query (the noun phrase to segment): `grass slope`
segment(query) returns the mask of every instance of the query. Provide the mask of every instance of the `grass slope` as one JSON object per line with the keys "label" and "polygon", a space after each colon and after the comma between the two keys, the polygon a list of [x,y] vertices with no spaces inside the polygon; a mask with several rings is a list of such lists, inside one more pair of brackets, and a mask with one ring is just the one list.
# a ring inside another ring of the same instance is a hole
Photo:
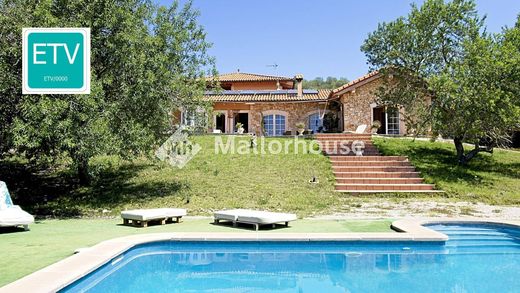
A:
{"label": "grass slope", "polygon": [[515,151],[496,149],[493,154],[481,153],[471,161],[468,166],[459,166],[456,162],[455,150],[453,144],[448,143],[421,141],[413,141],[409,139],[375,138],[374,142],[384,155],[401,155],[408,156],[410,160],[421,173],[427,183],[435,183],[437,188],[445,191],[445,195],[436,195],[473,202],[482,202],[491,204],[520,205],[520,152]]}
{"label": "grass slope", "polygon": [[[22,233],[21,229],[0,228],[0,251],[4,252],[0,261],[0,267],[4,268],[0,276],[0,287],[6,284],[71,255],[76,248],[91,246],[101,241],[122,236],[147,233],[174,232],[220,232],[257,233],[249,229],[239,229],[221,225],[211,225],[211,219],[188,219],[179,224],[173,224],[153,226],[146,228],[137,228],[120,225],[121,221],[117,219],[73,219],[69,220],[44,220],[31,225],[31,231]],[[281,228],[272,230],[260,231],[260,233],[309,232],[390,232],[391,220],[363,221],[352,220],[348,221],[301,220],[291,223],[290,228]]]}
{"label": "grass slope", "polygon": [[[225,144],[228,139],[235,139],[235,147],[237,151],[242,142],[248,144],[249,137],[217,136],[192,136],[192,141],[199,144],[202,149],[184,168],[180,169],[148,159],[139,159],[132,162],[120,160],[114,157],[96,157],[91,162],[91,168],[98,179],[89,187],[79,187],[66,172],[67,169],[44,173],[39,170],[27,170],[23,164],[12,162],[3,173],[16,203],[20,204],[30,212],[40,215],[65,216],[98,216],[105,210],[105,214],[118,215],[120,210],[135,208],[172,207],[188,208],[190,214],[201,214],[208,215],[215,210],[227,208],[258,208],[271,210],[292,212],[304,217],[322,211],[338,204],[338,194],[334,192],[334,179],[328,158],[320,154],[303,153],[303,145],[296,149],[290,146],[288,154],[261,154],[260,144],[257,148],[259,154],[231,154],[215,153],[215,138],[221,138]],[[294,138],[267,138],[266,143],[278,141],[282,143],[294,143]],[[319,178],[320,184],[312,184],[308,182],[313,174]],[[303,143],[308,145],[311,141],[306,139]]]}

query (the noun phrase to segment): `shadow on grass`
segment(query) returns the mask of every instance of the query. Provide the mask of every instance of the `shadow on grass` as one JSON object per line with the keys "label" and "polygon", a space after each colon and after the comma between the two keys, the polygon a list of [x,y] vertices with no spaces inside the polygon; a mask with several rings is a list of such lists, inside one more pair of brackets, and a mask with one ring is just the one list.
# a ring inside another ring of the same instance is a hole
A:
{"label": "shadow on grass", "polygon": [[428,176],[436,181],[455,182],[464,182],[469,184],[488,185],[480,174],[484,172],[494,173],[500,176],[516,179],[520,178],[520,163],[513,162],[509,163],[499,162],[494,155],[484,154],[479,154],[466,166],[462,166],[458,165],[455,152],[447,147],[422,146],[411,142],[404,143],[398,148],[394,148],[385,142],[378,144],[379,149],[386,155],[401,155],[408,156],[417,169],[424,175]]}
{"label": "shadow on grass", "polygon": [[[251,231],[255,231],[255,227],[253,224],[241,223],[236,223],[235,227],[232,222],[222,222],[222,221],[218,223],[212,222],[208,224],[215,226],[228,227],[231,229],[242,230]],[[274,228],[271,224],[267,224],[265,225],[260,225],[259,228],[259,232],[260,230],[264,230],[268,231],[271,230],[275,230],[287,228],[290,228],[290,226],[286,226],[281,224],[276,224]]]}
{"label": "shadow on grass", "polygon": [[139,184],[131,181],[138,176],[140,171],[153,166],[149,164],[123,164],[113,168],[108,168],[100,171],[90,186],[80,186],[76,177],[67,170],[58,170],[16,162],[0,161],[0,180],[5,181],[13,198],[14,203],[21,206],[30,213],[42,217],[77,217],[85,214],[85,210],[98,208],[107,209],[123,204],[137,204],[147,202],[153,197],[160,197],[177,193],[182,188],[190,188],[187,184],[174,181],[164,182],[145,181]]}
{"label": "shadow on grass", "polygon": [[28,232],[24,228],[20,227],[0,227],[0,235],[3,234],[19,233]]}

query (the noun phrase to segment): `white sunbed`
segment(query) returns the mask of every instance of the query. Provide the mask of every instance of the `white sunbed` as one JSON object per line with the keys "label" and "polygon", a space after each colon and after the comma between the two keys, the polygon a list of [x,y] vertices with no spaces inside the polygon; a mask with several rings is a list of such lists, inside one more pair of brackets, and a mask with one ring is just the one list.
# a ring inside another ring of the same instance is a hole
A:
{"label": "white sunbed", "polygon": [[160,221],[162,226],[168,221],[174,221],[179,223],[181,218],[187,214],[185,209],[173,208],[158,208],[156,209],[141,209],[122,211],[121,216],[125,225],[131,224],[135,226],[147,227],[149,221]]}
{"label": "white sunbed", "polygon": [[229,221],[233,223],[233,227],[237,225],[237,223],[242,223],[251,224],[255,226],[255,230],[258,230],[260,225],[270,225],[274,228],[277,223],[284,223],[286,227],[290,222],[296,220],[297,218],[296,214],[280,213],[243,209],[233,209],[231,210],[225,210],[214,212],[214,219],[215,223],[219,223],[221,221]]}
{"label": "white sunbed", "polygon": [[28,225],[34,222],[34,217],[20,208],[19,206],[13,204],[13,203],[6,185],[4,181],[0,181],[0,227],[12,227],[23,226],[26,231],[29,230]]}
{"label": "white sunbed", "polygon": [[358,126],[355,131],[347,131],[347,133],[363,134],[365,131],[367,127],[367,125],[366,124],[362,124]]}

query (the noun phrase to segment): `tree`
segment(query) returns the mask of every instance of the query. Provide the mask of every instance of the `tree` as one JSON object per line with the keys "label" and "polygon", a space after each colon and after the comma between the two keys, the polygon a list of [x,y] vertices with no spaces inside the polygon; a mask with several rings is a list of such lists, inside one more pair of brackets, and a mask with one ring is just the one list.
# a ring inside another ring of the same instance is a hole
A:
{"label": "tree", "polygon": [[348,79],[347,79],[343,77],[337,78],[328,76],[325,80],[321,77],[318,77],[312,80],[305,80],[302,86],[306,89],[334,89],[339,87],[347,83],[348,83]]}
{"label": "tree", "polygon": [[[484,18],[479,18],[473,0],[456,0],[446,3],[442,0],[426,0],[420,8],[413,3],[408,17],[402,17],[392,22],[380,24],[375,32],[370,34],[361,48],[367,57],[372,69],[379,69],[384,76],[382,85],[377,94],[382,102],[395,107],[402,107],[409,128],[419,133],[427,130],[453,139],[457,152],[457,159],[460,164],[466,164],[481,151],[492,152],[494,146],[498,145],[507,138],[511,130],[518,126],[519,112],[518,72],[514,72],[517,68],[519,50],[510,44],[513,32],[493,36],[484,32]],[[464,142],[473,144],[475,148],[465,153]],[[509,31],[518,31],[517,27]]]}
{"label": "tree", "polygon": [[[172,112],[182,106],[203,104],[200,98],[205,88],[204,76],[215,72],[213,59],[206,53],[210,45],[206,40],[204,31],[197,23],[198,12],[192,9],[191,2],[187,2],[182,8],[176,0],[170,7],[157,6],[146,0],[51,1],[47,0],[37,2],[19,0],[15,1],[0,1],[0,31],[2,35],[2,52],[0,59],[0,69],[4,69],[0,82],[2,98],[12,102],[14,110],[8,109],[9,130],[2,130],[4,136],[11,139],[2,144],[14,146],[30,158],[37,159],[44,157],[56,158],[62,156],[71,157],[81,183],[89,183],[88,163],[91,157],[100,154],[115,154],[128,157],[147,153],[165,139],[171,130]],[[91,27],[91,95],[33,95],[21,96],[21,27]]]}

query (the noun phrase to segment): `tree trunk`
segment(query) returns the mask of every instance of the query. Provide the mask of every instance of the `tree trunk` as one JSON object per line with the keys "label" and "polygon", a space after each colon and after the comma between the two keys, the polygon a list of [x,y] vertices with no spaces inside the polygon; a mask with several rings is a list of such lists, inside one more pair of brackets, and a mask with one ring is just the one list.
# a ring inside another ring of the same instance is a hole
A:
{"label": "tree trunk", "polygon": [[80,158],[77,167],[79,181],[80,185],[85,186],[89,185],[91,181],[90,178],[88,162],[88,158]]}
{"label": "tree trunk", "polygon": [[467,165],[468,162],[472,159],[480,152],[484,152],[493,153],[493,144],[483,147],[480,146],[479,143],[475,143],[475,147],[467,154],[464,153],[464,148],[463,141],[462,137],[454,137],[454,142],[457,153],[457,157],[459,165]]}
{"label": "tree trunk", "polygon": [[457,154],[457,159],[459,164],[464,165],[467,163],[465,159],[464,151],[463,138],[458,136],[453,138]]}

